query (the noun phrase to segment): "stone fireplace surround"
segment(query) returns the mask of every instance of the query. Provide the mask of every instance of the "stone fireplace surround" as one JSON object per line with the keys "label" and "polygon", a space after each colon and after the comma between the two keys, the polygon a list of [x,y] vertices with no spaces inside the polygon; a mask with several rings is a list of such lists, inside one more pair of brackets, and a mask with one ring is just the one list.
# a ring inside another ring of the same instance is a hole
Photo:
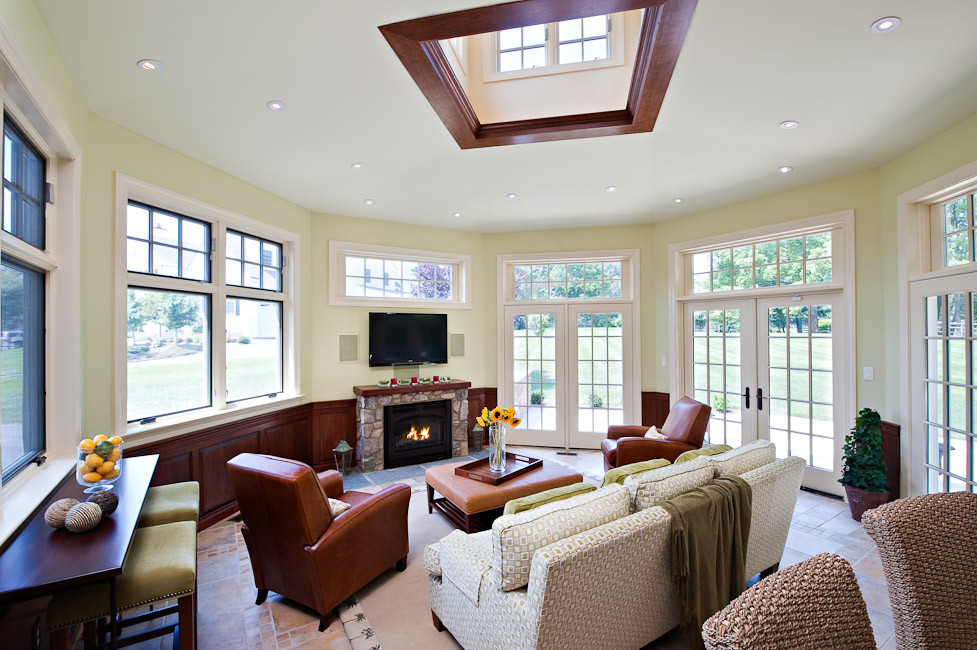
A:
{"label": "stone fireplace surround", "polygon": [[379,387],[374,385],[354,386],[356,397],[356,428],[357,432],[356,461],[361,470],[366,472],[384,469],[384,407],[394,404],[443,400],[451,400],[451,454],[453,458],[468,455],[468,393],[471,383],[453,380],[436,384],[401,385],[394,387]]}

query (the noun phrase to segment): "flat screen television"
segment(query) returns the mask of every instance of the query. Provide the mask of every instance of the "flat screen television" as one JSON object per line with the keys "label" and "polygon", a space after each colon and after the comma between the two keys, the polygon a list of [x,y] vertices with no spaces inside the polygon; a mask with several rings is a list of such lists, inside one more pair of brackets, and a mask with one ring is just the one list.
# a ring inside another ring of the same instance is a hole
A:
{"label": "flat screen television", "polygon": [[434,364],[447,364],[447,314],[397,313],[386,313],[370,312],[369,317],[369,363],[370,367],[381,366]]}

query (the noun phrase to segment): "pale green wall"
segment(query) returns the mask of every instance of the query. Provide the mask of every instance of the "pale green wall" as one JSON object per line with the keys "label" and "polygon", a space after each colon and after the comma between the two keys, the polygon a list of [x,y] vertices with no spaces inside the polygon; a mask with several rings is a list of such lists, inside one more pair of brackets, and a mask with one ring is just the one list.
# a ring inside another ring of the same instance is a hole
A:
{"label": "pale green wall", "polygon": [[[334,240],[467,254],[472,256],[472,308],[439,310],[426,305],[419,309],[406,306],[395,311],[443,312],[447,314],[449,334],[465,334],[466,352],[465,357],[449,358],[449,364],[420,369],[422,376],[443,375],[472,381],[474,386],[484,386],[494,375],[494,366],[487,368],[485,342],[486,322],[494,316],[494,292],[490,297],[480,279],[486,255],[482,234],[315,213],[313,217],[311,245],[313,251],[312,272],[315,279],[315,294],[311,304],[312,316],[313,355],[304,355],[303,363],[314,366],[311,393],[315,399],[340,399],[352,397],[352,385],[370,383],[393,376],[392,368],[369,368],[367,355],[368,313],[372,311],[389,311],[393,308],[329,306],[329,241]],[[341,363],[338,359],[340,334],[359,334],[359,361]]]}
{"label": "pale green wall", "polygon": [[44,88],[51,101],[79,143],[83,145],[88,111],[69,76],[58,51],[35,5],[33,0],[0,0],[0,18],[2,25],[10,34]]}
{"label": "pale green wall", "polygon": [[898,375],[900,366],[898,262],[897,199],[899,195],[977,160],[977,114],[930,139],[882,167],[880,177],[881,211],[884,227],[881,232],[880,247],[885,253],[882,257],[882,288],[886,329],[886,365],[893,380],[886,383],[886,398],[890,417],[896,418],[901,413]]}
{"label": "pale green wall", "polygon": [[[114,249],[115,171],[253,219],[267,222],[300,235],[300,256],[307,261],[315,255],[311,249],[311,212],[247,183],[94,115],[89,115],[87,141],[83,156],[82,203],[82,305],[83,429],[85,433],[107,431],[113,424],[114,362],[112,339],[114,328]],[[314,332],[311,309],[303,307],[300,313],[300,341],[303,351],[312,349]],[[312,304],[315,294],[311,264],[303,263],[299,272],[303,305]],[[303,385],[312,383],[313,364],[303,362],[301,368]]]}

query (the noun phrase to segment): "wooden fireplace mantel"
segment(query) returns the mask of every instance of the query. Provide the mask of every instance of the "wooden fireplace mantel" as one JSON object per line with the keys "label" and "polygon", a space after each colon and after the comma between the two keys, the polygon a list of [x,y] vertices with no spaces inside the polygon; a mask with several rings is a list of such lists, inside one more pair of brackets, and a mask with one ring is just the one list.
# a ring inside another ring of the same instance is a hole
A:
{"label": "wooden fireplace mantel", "polygon": [[466,389],[472,386],[471,382],[456,380],[436,383],[400,384],[392,387],[382,387],[375,385],[361,385],[353,387],[354,394],[358,396],[367,397],[408,393],[425,392]]}

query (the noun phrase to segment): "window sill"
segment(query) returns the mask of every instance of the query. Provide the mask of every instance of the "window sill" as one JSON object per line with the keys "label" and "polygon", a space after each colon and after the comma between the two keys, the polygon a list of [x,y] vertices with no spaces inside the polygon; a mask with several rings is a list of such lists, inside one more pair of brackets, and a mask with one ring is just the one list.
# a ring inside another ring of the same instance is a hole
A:
{"label": "window sill", "polygon": [[128,424],[125,435],[127,446],[132,446],[146,444],[188,433],[207,427],[220,425],[302,404],[304,395],[287,395],[271,399],[262,397],[231,404],[222,409],[211,408],[159,418],[156,422],[144,425],[133,423]]}
{"label": "window sill", "polygon": [[24,469],[2,488],[2,506],[0,506],[0,545],[2,545],[35,510],[40,504],[44,502],[67,475],[74,470],[75,460],[73,456],[50,458],[40,467],[31,465]]}

